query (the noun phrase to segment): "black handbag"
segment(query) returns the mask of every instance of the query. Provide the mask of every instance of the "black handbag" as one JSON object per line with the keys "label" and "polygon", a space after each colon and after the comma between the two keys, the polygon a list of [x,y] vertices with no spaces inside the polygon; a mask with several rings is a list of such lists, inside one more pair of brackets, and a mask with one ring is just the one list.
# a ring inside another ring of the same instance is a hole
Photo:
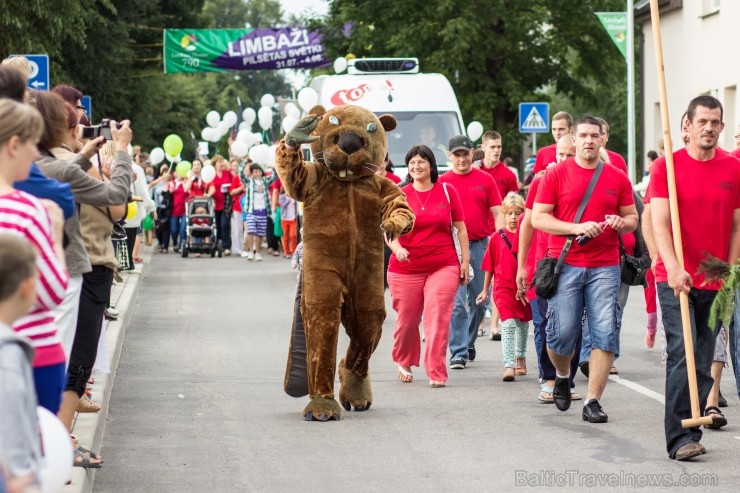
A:
{"label": "black handbag", "polygon": [[651,260],[649,256],[646,252],[639,256],[633,256],[623,252],[621,256],[621,261],[620,265],[621,273],[621,282],[630,286],[645,285],[646,279],[646,273],[651,265]]}
{"label": "black handbag", "polygon": [[[558,258],[550,257],[545,257],[538,262],[535,270],[534,283],[536,295],[541,298],[548,299],[554,295],[557,289],[560,270],[575,237],[574,235],[569,235]],[[590,181],[587,189],[582,199],[574,219],[574,223],[579,223],[582,215],[597,183],[604,166],[603,162],[599,161],[594,173]]]}

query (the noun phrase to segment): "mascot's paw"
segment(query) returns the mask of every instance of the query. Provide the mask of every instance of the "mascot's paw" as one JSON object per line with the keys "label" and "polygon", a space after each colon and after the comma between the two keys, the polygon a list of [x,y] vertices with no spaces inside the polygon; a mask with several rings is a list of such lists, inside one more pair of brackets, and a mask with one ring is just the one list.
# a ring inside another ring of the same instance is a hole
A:
{"label": "mascot's paw", "polygon": [[318,396],[313,398],[305,408],[303,412],[304,418],[308,421],[320,421],[325,422],[329,420],[334,420],[339,421],[342,417],[343,412],[337,401],[335,399]]}
{"label": "mascot's paw", "polygon": [[398,237],[409,232],[413,224],[406,217],[391,217],[382,222],[381,228],[388,240],[392,241]]}
{"label": "mascot's paw", "polygon": [[319,136],[312,136],[310,135],[315,129],[321,117],[317,115],[310,115],[300,119],[287,133],[284,139],[286,144],[291,147],[299,147],[301,144],[314,142],[320,138]]}
{"label": "mascot's paw", "polygon": [[369,410],[372,403],[372,392],[371,383],[369,377],[362,378],[345,368],[342,361],[339,369],[340,389],[339,398],[345,410],[350,411],[353,407],[355,411],[362,411]]}

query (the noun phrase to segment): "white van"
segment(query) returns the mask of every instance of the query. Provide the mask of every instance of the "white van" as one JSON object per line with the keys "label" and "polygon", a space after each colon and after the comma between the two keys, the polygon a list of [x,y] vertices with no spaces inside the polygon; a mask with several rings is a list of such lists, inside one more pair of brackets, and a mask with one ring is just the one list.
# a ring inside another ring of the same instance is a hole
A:
{"label": "white van", "polygon": [[319,93],[319,103],[327,109],[344,104],[361,106],[379,115],[390,113],[398,120],[397,128],[387,134],[389,155],[398,175],[403,178],[408,174],[404,161],[405,155],[412,146],[423,143],[429,146],[435,153],[440,174],[448,169],[447,145],[450,138],[464,133],[463,121],[455,93],[444,75],[419,73],[418,59],[413,58],[395,58],[391,59],[349,59],[347,74],[316,76],[309,85]]}

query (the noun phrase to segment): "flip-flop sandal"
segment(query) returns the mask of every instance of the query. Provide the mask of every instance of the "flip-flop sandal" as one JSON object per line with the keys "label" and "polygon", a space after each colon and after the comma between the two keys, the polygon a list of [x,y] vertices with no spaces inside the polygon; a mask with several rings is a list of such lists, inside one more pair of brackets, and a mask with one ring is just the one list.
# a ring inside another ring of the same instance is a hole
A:
{"label": "flip-flop sandal", "polygon": [[718,407],[714,406],[710,406],[705,409],[705,417],[711,417],[713,423],[705,425],[704,424],[704,428],[709,429],[719,429],[727,425],[727,420]]}
{"label": "flip-flop sandal", "polygon": [[618,369],[614,366],[612,366],[609,373],[611,375],[618,375],[619,373]]}
{"label": "flip-flop sandal", "polygon": [[487,331],[484,329],[479,329],[478,332],[477,336],[480,337],[486,335]]}
{"label": "flip-flop sandal", "polygon": [[575,392],[571,392],[571,400],[575,401],[580,400],[582,400],[582,396],[579,394]]}
{"label": "flip-flop sandal", "polygon": [[550,404],[554,403],[553,391],[553,387],[542,386],[540,392],[537,397],[540,402],[544,404]]}
{"label": "flip-flop sandal", "polygon": [[411,383],[413,380],[413,375],[410,371],[405,369],[401,366],[399,364],[398,369],[398,377],[401,382],[406,383]]}
{"label": "flip-flop sandal", "polygon": [[73,464],[75,467],[92,468],[101,468],[103,463],[98,463],[90,462],[95,459],[88,455],[79,448],[74,451],[74,460]]}
{"label": "flip-flop sandal", "polygon": [[445,382],[437,381],[430,381],[430,387],[433,388],[441,388],[445,387]]}

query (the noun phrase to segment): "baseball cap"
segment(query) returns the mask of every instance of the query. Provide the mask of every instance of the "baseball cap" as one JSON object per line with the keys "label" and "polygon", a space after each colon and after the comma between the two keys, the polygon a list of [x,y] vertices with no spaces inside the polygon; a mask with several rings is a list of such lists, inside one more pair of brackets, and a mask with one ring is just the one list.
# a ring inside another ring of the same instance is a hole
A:
{"label": "baseball cap", "polygon": [[453,153],[459,150],[464,150],[469,151],[473,149],[473,144],[471,140],[467,136],[463,135],[459,135],[450,139],[448,146],[449,152]]}

